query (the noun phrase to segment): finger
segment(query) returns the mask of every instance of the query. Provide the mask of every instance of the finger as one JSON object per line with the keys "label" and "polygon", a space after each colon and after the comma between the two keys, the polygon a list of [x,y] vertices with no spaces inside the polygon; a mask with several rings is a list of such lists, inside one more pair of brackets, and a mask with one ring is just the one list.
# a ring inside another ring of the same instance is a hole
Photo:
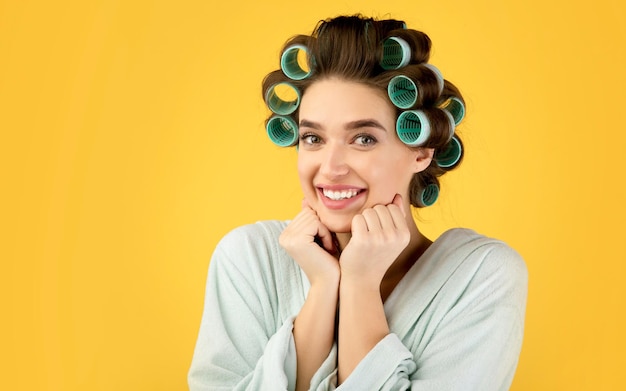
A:
{"label": "finger", "polygon": [[[379,214],[375,209],[371,208],[363,211],[362,215],[364,218],[367,225],[367,230],[371,232],[379,232],[382,228],[380,219]],[[373,208],[386,208],[379,205]]]}
{"label": "finger", "polygon": [[351,227],[352,236],[357,236],[355,237],[366,235],[368,231],[367,224],[365,218],[362,214],[358,214],[354,216],[352,220]]}
{"label": "finger", "polygon": [[325,249],[329,252],[334,253],[335,249],[332,234],[325,225],[324,225],[320,222],[319,221],[318,232],[318,236],[320,239],[322,243],[323,248]]}
{"label": "finger", "polygon": [[406,216],[406,212],[404,203],[403,198],[400,194],[396,194],[394,197],[393,201],[392,199],[392,204],[397,206],[401,211],[404,216]]}
{"label": "finger", "polygon": [[394,205],[391,204],[387,206],[379,205],[375,206],[374,209],[377,214],[379,221],[382,230],[392,230],[396,228],[395,222],[393,217],[391,213],[391,208],[399,212],[399,209]]}
{"label": "finger", "polygon": [[400,208],[393,204],[388,205],[388,210],[393,224],[396,229],[404,229],[408,228],[406,217]]}
{"label": "finger", "polygon": [[306,198],[303,198],[302,201],[301,206],[303,209],[308,208],[310,208],[310,206]]}

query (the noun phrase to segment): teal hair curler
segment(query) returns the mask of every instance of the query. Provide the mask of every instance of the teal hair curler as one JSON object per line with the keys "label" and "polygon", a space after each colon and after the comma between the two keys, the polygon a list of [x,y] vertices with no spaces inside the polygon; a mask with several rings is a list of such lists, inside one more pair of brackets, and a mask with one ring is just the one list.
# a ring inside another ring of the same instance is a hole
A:
{"label": "teal hair curler", "polygon": [[436,153],[435,160],[439,167],[446,168],[452,167],[458,163],[462,155],[462,145],[457,137],[453,137],[450,141],[443,149]]}
{"label": "teal hair curler", "polygon": [[418,93],[419,95],[417,84],[410,78],[404,75],[398,75],[391,79],[388,85],[388,95],[392,103],[397,107],[401,109],[408,109],[414,106],[417,101]]}
{"label": "teal hair curler", "polygon": [[398,37],[389,37],[383,41],[382,47],[383,49],[382,57],[380,61],[381,67],[386,70],[398,69],[410,64],[412,53],[410,45],[403,39]]}
{"label": "teal hair curler", "polygon": [[439,69],[435,66],[427,63],[428,64],[424,64],[424,66],[432,71],[436,76],[439,89],[439,94],[443,93],[444,85],[444,79],[442,74]]}
{"label": "teal hair curler", "polygon": [[433,205],[437,200],[439,196],[439,187],[434,183],[429,184],[422,190],[420,198],[418,201],[419,206],[423,207],[427,207]]}
{"label": "teal hair curler", "polygon": [[430,136],[430,122],[425,112],[418,110],[404,111],[400,114],[396,122],[396,131],[401,141],[410,146],[419,146],[424,144]]}
{"label": "teal hair curler", "polygon": [[281,147],[288,147],[296,144],[298,140],[298,127],[296,123],[292,118],[284,116],[272,116],[267,123],[266,128],[267,133],[271,141],[275,144]]}
{"label": "teal hair curler", "polygon": [[449,131],[448,140],[451,140],[454,135],[456,128],[456,124],[453,116],[449,111],[445,110],[443,110],[443,111],[448,119],[449,123]]}
{"label": "teal hair curler", "polygon": [[456,97],[450,97],[443,102],[439,107],[449,112],[453,117],[455,125],[458,125],[463,119],[465,115],[465,108],[464,104],[461,100]]}
{"label": "teal hair curler", "polygon": [[286,76],[294,80],[301,80],[307,78],[311,73],[311,66],[307,63],[307,67],[303,67],[299,58],[300,52],[304,52],[308,58],[308,48],[303,45],[296,44],[289,47],[284,51],[281,57],[281,69]]}
{"label": "teal hair curler", "polygon": [[279,115],[288,115],[294,112],[300,104],[300,93],[298,89],[288,82],[281,82],[273,85],[267,90],[265,99],[267,104],[271,111]]}

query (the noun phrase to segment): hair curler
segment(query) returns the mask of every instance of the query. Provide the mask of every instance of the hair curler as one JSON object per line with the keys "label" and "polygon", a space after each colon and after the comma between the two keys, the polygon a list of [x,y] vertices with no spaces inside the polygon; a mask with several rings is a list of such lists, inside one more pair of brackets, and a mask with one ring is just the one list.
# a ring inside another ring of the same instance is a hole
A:
{"label": "hair curler", "polygon": [[465,107],[463,102],[459,98],[455,97],[450,97],[443,102],[439,107],[449,112],[453,117],[456,126],[463,120],[465,114]]}
{"label": "hair curler", "polygon": [[294,80],[301,80],[307,78],[312,71],[309,63],[304,68],[299,60],[299,56],[302,51],[308,58],[308,48],[303,45],[297,44],[289,47],[284,51],[281,57],[281,69],[286,76]]}
{"label": "hair curler", "polygon": [[419,206],[423,207],[427,207],[433,205],[437,200],[439,196],[439,187],[435,184],[431,183],[426,186],[422,191],[420,197],[418,201]]}
{"label": "hair curler", "polygon": [[456,128],[456,124],[453,116],[450,112],[446,110],[442,110],[445,114],[448,119],[449,125],[449,130],[448,141],[451,140],[454,135]]}
{"label": "hair curler", "polygon": [[409,64],[412,56],[412,51],[410,46],[403,38],[395,37],[390,37],[384,40],[382,46],[383,51],[380,63],[381,67],[386,70],[399,69]]}
{"label": "hair curler", "polygon": [[396,122],[396,131],[401,141],[410,146],[419,146],[424,144],[428,139],[430,135],[430,122],[425,112],[421,110],[409,110],[401,113]]}
{"label": "hair curler", "polygon": [[278,146],[283,147],[291,146],[296,144],[298,140],[298,127],[295,121],[290,117],[277,115],[270,118],[267,123],[266,128],[267,133],[271,141]]}
{"label": "hair curler", "polygon": [[286,82],[281,82],[273,85],[266,92],[265,100],[271,111],[279,115],[287,115],[293,113],[299,105],[300,101],[300,91],[290,83]]}
{"label": "hair curler", "polygon": [[419,93],[417,84],[410,78],[404,75],[399,75],[392,78],[389,83],[387,89],[388,95],[392,103],[397,107],[401,109],[409,109],[415,105]]}
{"label": "hair curler", "polygon": [[446,168],[452,167],[457,164],[460,159],[462,155],[462,145],[457,137],[452,137],[449,143],[442,149],[435,154],[435,160],[439,167]]}
{"label": "hair curler", "polygon": [[442,74],[439,69],[435,66],[431,64],[427,63],[428,64],[424,64],[424,66],[432,71],[436,76],[439,89],[439,94],[443,93],[444,85],[444,79]]}

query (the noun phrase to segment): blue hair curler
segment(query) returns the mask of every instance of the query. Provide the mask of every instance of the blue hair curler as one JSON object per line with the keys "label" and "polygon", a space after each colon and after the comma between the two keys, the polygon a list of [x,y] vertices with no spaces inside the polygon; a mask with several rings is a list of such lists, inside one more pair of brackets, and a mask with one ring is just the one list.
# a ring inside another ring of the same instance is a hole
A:
{"label": "blue hair curler", "polygon": [[288,82],[281,82],[273,85],[267,90],[265,100],[271,111],[280,115],[287,115],[293,113],[299,105],[300,101],[300,93],[298,89]]}
{"label": "blue hair curler", "polygon": [[396,131],[401,141],[410,146],[419,146],[425,143],[428,139],[430,135],[430,122],[425,112],[418,110],[404,111],[400,114],[396,122]]}
{"label": "blue hair curler", "polygon": [[449,112],[453,117],[455,125],[458,125],[463,119],[465,115],[465,107],[462,101],[456,97],[450,97],[443,102],[439,107]]}
{"label": "blue hair curler", "polygon": [[380,63],[381,67],[386,70],[399,69],[409,64],[412,56],[411,46],[404,39],[397,37],[389,37],[383,41],[383,51]]}
{"label": "blue hair curler", "polygon": [[433,205],[437,200],[439,196],[439,187],[435,184],[430,183],[422,191],[420,197],[418,201],[419,206],[423,207],[427,207]]}
{"label": "blue hair curler", "polygon": [[428,64],[424,64],[424,66],[432,71],[436,76],[439,89],[439,94],[443,93],[444,85],[444,79],[442,74],[439,69],[435,66],[431,64],[427,63]]}
{"label": "blue hair curler", "polygon": [[291,146],[296,144],[298,140],[298,127],[296,123],[292,118],[284,116],[274,116],[267,121],[266,130],[271,141],[278,146],[283,147]]}
{"label": "blue hair curler", "polygon": [[302,61],[298,59],[301,52],[302,52],[308,56],[308,49],[306,46],[297,44],[289,47],[284,51],[281,57],[281,69],[286,76],[294,80],[301,80],[307,78],[311,73],[311,66],[307,63],[305,67],[301,63]]}
{"label": "blue hair curler", "polygon": [[435,160],[439,167],[446,168],[452,167],[457,164],[460,159],[462,155],[462,146],[460,142],[457,137],[453,137],[450,141],[443,149],[436,153]]}
{"label": "blue hair curler", "polygon": [[388,85],[388,95],[392,103],[397,107],[401,109],[409,109],[416,103],[418,95],[418,88],[415,82],[405,75],[398,75],[391,79]]}

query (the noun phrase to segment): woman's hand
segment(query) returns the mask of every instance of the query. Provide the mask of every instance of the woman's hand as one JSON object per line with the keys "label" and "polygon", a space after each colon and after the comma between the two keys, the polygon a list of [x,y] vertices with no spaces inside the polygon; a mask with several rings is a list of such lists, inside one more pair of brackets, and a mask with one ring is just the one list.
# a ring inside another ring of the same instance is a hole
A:
{"label": "woman's hand", "polygon": [[293,219],[280,236],[279,243],[287,252],[301,267],[312,285],[328,281],[337,284],[339,277],[339,265],[336,257],[338,253],[332,234],[323,224],[314,210],[303,200],[303,207],[300,213]]}
{"label": "woman's hand", "polygon": [[279,239],[279,243],[304,271],[311,285],[304,303],[294,322],[293,334],[296,348],[297,363],[296,391],[308,390],[313,376],[328,355],[333,345],[336,318],[340,272],[338,260],[333,256],[338,253],[331,232],[323,225],[315,211],[304,200],[302,211],[292,220],[282,233]]}
{"label": "woman's hand", "polygon": [[342,281],[348,279],[373,286],[379,286],[387,270],[409,243],[410,239],[410,232],[406,220],[406,214],[403,207],[402,197],[398,193],[389,205],[377,205],[364,211],[360,214],[355,216],[352,221],[352,237],[342,253],[340,260],[341,274]]}

